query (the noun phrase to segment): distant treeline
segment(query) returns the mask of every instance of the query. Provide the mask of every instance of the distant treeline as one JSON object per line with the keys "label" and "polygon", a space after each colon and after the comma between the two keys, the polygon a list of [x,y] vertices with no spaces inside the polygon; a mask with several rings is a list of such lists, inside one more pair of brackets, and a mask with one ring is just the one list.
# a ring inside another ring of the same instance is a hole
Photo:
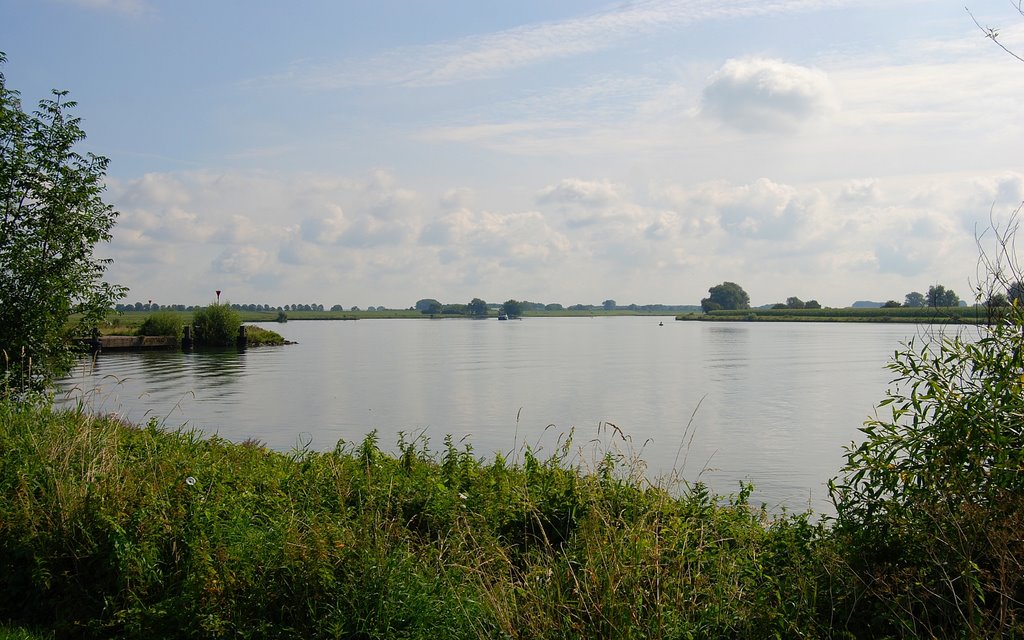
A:
{"label": "distant treeline", "polygon": [[901,307],[798,309],[761,309],[714,310],[704,314],[696,314],[689,316],[679,316],[679,319],[778,321],[857,321],[880,322],[921,322],[983,323],[992,319],[992,309],[981,304],[976,306],[942,307]]}
{"label": "distant treeline", "polygon": [[[444,304],[434,300],[420,300],[413,306],[403,309],[394,309],[383,306],[369,306],[364,309],[358,306],[345,307],[339,303],[328,307],[319,303],[299,304],[288,304],[276,306],[268,304],[249,304],[227,303],[230,308],[239,311],[259,312],[298,311],[325,312],[360,311],[393,311],[414,310],[445,315],[466,315],[470,304]],[[632,304],[627,305],[607,304],[575,304],[567,306],[557,303],[548,303],[521,301],[519,304],[524,312],[553,312],[570,311],[574,312],[615,311],[643,312],[672,314],[699,311],[700,305]],[[207,305],[161,304],[150,301],[115,305],[113,310],[117,312],[147,312],[167,310],[171,311],[190,312],[203,308]],[[488,309],[499,310],[508,303],[485,303]]]}
{"label": "distant treeline", "polygon": [[[277,306],[266,304],[246,304],[228,303],[229,308],[239,311],[263,312],[286,311],[322,311],[329,310],[322,304],[289,304]],[[143,312],[167,310],[185,312],[189,312],[206,307],[206,305],[193,305],[173,304],[163,305],[151,302],[144,303],[138,302],[132,304],[118,304],[114,306],[114,311],[121,312],[127,312],[136,311]],[[361,307],[353,306],[347,309],[338,303],[329,308],[330,311],[361,311]],[[368,306],[366,311],[386,311],[391,310],[383,306]]]}

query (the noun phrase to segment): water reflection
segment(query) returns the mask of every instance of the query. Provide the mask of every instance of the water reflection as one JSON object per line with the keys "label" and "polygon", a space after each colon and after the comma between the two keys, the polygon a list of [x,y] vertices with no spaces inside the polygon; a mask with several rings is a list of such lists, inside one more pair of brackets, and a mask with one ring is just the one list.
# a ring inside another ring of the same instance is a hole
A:
{"label": "water reflection", "polygon": [[[130,420],[144,422],[155,417],[160,424],[196,425],[196,403],[232,404],[232,398],[238,394],[244,369],[245,354],[235,349],[183,352],[175,350],[159,350],[128,352],[106,352],[81,361],[69,377],[60,383],[61,392],[57,399],[60,404],[82,404],[98,412],[119,414]],[[200,418],[207,412],[198,412]]]}

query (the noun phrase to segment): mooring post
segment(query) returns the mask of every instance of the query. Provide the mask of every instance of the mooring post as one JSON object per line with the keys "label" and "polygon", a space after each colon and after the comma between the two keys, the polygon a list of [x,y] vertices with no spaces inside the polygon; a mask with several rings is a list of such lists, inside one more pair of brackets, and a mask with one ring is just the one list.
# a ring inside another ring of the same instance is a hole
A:
{"label": "mooring post", "polygon": [[185,325],[183,332],[182,345],[182,349],[187,351],[192,349],[194,345],[194,341],[192,333],[192,325]]}
{"label": "mooring post", "polygon": [[247,346],[247,329],[246,325],[240,325],[239,328],[238,335],[236,343],[239,349],[245,349]]}
{"label": "mooring post", "polygon": [[98,353],[102,350],[102,343],[100,339],[100,333],[98,329],[94,327],[92,330],[91,337],[89,344],[91,352],[94,355]]}

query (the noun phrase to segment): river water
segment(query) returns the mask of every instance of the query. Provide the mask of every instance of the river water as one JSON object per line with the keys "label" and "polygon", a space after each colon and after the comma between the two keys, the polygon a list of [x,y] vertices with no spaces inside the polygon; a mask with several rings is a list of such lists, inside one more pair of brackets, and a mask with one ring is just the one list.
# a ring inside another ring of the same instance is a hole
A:
{"label": "river water", "polygon": [[376,429],[383,449],[394,450],[399,436],[428,438],[431,449],[441,449],[446,433],[485,459],[500,451],[515,460],[528,445],[544,459],[573,433],[572,461],[590,469],[605,452],[643,461],[648,478],[702,481],[721,494],[736,492],[741,481],[755,484],[752,501],[770,508],[829,510],[826,482],[841,469],[844,450],[884,396],[892,375],[885,367],[895,350],[920,330],[914,325],[831,323],[746,323],[678,322],[669,317],[576,317],[511,320],[401,320],[303,321],[266,325],[298,344],[238,351],[105,353],[81,366],[61,384],[64,401],[82,401],[96,412],[114,412],[138,423],[154,418],[166,428],[194,428],[238,442],[253,437],[276,449],[332,449],[338,441],[357,442]]}

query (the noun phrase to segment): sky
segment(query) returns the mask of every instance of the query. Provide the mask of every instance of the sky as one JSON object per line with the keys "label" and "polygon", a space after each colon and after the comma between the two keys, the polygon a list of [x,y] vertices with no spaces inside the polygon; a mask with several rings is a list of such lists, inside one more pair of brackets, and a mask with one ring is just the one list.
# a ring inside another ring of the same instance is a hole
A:
{"label": "sky", "polygon": [[756,306],[795,297],[841,308],[859,300],[887,301],[940,283],[972,302],[980,247],[1024,200],[1024,64],[998,46],[1024,53],[1024,18],[1008,0],[892,0],[650,0],[616,1],[346,0],[0,0],[0,41],[7,86],[20,92],[26,110],[55,89],[69,90],[88,137],[81,149],[110,158],[104,198],[120,212],[111,242],[96,252],[113,260],[106,279],[130,288],[126,303],[207,304],[216,296],[235,303],[410,307],[424,297],[451,303],[513,299],[562,304],[698,304],[721,281],[740,283]]}

